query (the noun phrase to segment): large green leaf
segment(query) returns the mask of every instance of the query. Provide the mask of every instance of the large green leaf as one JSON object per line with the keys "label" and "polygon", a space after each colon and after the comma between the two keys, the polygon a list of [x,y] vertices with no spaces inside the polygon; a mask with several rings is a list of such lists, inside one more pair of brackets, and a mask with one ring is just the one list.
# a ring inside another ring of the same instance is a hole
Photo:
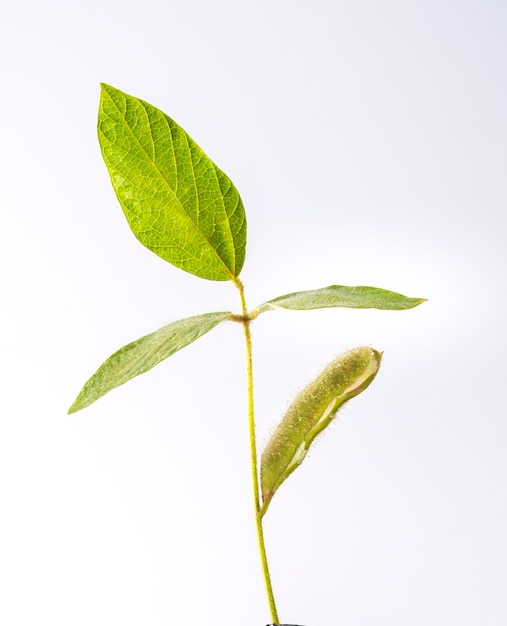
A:
{"label": "large green leaf", "polygon": [[268,442],[261,458],[261,479],[262,501],[261,516],[265,513],[273,496],[282,483],[303,461],[312,442],[333,420],[337,412],[346,402],[366,389],[375,377],[380,366],[382,354],[369,347],[360,347],[343,354],[329,364],[318,377],[300,392],[288,409],[282,420]]}
{"label": "large green leaf", "polygon": [[98,122],[98,135],[103,156],[119,201],[134,234],[145,246],[165,260],[179,268],[203,278],[213,280],[234,280],[240,273],[245,257],[246,235],[246,222],[244,209],[239,193],[231,181],[207,156],[182,128],[160,110],[145,102],[102,83]]}
{"label": "large green leaf", "polygon": [[116,352],[106,360],[86,383],[69,410],[69,414],[85,408],[116,387],[149,370],[162,361],[208,332],[218,324],[231,316],[230,312],[215,312],[196,316],[179,320],[168,325],[125,346]]}
{"label": "large green leaf", "polygon": [[253,316],[266,311],[277,309],[306,310],[335,307],[354,308],[371,308],[387,310],[404,310],[412,308],[426,301],[422,298],[410,298],[398,293],[378,288],[365,286],[354,286],[350,287],[337,285],[332,285],[324,288],[287,294],[271,300],[261,305],[251,312]]}

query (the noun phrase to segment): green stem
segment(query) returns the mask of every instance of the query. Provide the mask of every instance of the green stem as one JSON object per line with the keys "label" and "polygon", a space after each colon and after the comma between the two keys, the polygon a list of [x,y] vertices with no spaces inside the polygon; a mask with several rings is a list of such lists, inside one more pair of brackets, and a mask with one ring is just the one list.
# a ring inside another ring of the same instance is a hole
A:
{"label": "green stem", "polygon": [[250,329],[250,325],[251,319],[248,313],[245,300],[243,284],[237,279],[236,286],[240,294],[242,310],[242,317],[241,322],[244,329],[246,348],[247,374],[248,400],[248,413],[250,448],[252,480],[255,510],[255,516],[259,549],[265,585],[273,624],[279,624],[279,620],[274,597],[266,552],[262,522],[261,507],[259,488],[258,466],[255,430],[254,409],[253,380],[252,351],[252,345]]}

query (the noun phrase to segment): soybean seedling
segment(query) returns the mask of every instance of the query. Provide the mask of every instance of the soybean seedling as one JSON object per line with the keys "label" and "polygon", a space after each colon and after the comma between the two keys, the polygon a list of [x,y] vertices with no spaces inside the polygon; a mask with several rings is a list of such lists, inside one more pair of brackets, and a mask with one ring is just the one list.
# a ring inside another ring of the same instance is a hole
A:
{"label": "soybean seedling", "polygon": [[243,329],[246,349],[247,397],[252,483],[259,552],[272,622],[279,623],[264,541],[263,518],[278,488],[301,463],[315,438],[330,423],[341,406],[366,388],[378,373],[382,353],[369,347],[359,347],[338,357],[298,395],[268,442],[258,464],[254,411],[251,325],[260,314],[277,309],[302,310],[336,307],[407,310],[425,301],[374,287],[337,285],[283,295],[249,310],[246,304],[244,286],[239,277],[245,259],[246,241],[246,218],[240,195],[231,181],[206,155],[181,127],[159,109],[104,83],[101,88],[98,123],[99,143],[115,192],[133,233],[142,244],[169,263],[200,278],[215,281],[231,281],[239,293],[241,313],[215,312],[201,314],[176,321],[123,347],[107,359],[86,383],[68,412],[73,413],[87,407],[112,389],[145,372],[225,321],[237,322]]}

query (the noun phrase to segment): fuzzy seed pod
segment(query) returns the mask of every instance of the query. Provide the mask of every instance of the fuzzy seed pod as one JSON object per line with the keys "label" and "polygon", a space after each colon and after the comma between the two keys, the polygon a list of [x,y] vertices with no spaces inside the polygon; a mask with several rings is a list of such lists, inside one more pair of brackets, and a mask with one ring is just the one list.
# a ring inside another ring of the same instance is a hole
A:
{"label": "fuzzy seed pod", "polygon": [[382,353],[368,347],[359,347],[343,354],[327,365],[320,375],[298,394],[268,442],[261,458],[261,468],[260,472],[262,496],[262,505],[261,514],[264,515],[274,494],[282,483],[303,461],[311,444],[318,434],[332,421],[340,407],[367,388],[376,375],[380,366]]}

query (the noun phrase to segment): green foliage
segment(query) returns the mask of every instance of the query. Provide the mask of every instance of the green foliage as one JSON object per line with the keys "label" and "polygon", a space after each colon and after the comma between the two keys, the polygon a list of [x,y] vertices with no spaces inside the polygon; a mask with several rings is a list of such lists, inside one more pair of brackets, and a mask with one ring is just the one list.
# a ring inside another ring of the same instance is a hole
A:
{"label": "green foliage", "polygon": [[205,154],[183,129],[160,110],[145,102],[103,83],[101,93],[98,123],[99,142],[117,197],[134,234],[146,247],[173,265],[202,278],[219,281],[233,280],[239,276],[245,258],[246,236],[246,220],[243,205],[238,192],[231,181]]}
{"label": "green foliage", "polygon": [[145,372],[226,320],[238,322],[243,326],[247,357],[248,411],[252,474],[258,539],[272,622],[279,623],[265,550],[262,519],[274,494],[283,482],[302,462],[315,438],[332,420],[341,406],[366,388],[377,374],[382,354],[371,348],[357,348],[337,358],[298,395],[268,443],[262,456],[259,482],[256,450],[250,325],[259,314],[273,309],[308,310],[329,307],[370,308],[393,310],[411,309],[425,301],[421,298],[409,298],[398,293],[372,287],[349,287],[334,285],[320,289],[291,293],[266,302],[250,312],[246,307],[243,284],[238,278],[245,260],[246,240],[246,217],[240,196],[230,179],[212,162],[183,129],[164,113],[146,102],[103,84],[101,90],[98,125],[99,142],[112,184],[132,231],[142,244],[171,264],[201,278],[218,281],[231,280],[239,291],[241,302],[241,315],[225,312],[209,313],[176,321],[123,347],[106,360],[87,382],[70,408],[69,414],[85,408],[111,390]]}
{"label": "green foliage", "polygon": [[68,412],[73,413],[87,407],[111,390],[125,383],[135,377],[149,370],[162,361],[208,332],[221,322],[229,318],[231,314],[227,312],[219,312],[205,314],[183,319],[174,322],[121,348],[106,360],[86,383]]}
{"label": "green foliage", "polygon": [[417,306],[426,300],[419,298],[410,298],[398,293],[378,288],[365,286],[354,286],[350,287],[337,285],[333,285],[319,289],[292,293],[280,296],[261,305],[253,311],[253,315],[275,309],[306,310],[335,307],[354,308],[371,308],[385,310],[406,310]]}
{"label": "green foliage", "polygon": [[366,389],[376,376],[381,362],[381,353],[368,347],[361,347],[343,354],[327,365],[320,375],[301,391],[290,406],[282,420],[268,442],[262,455],[260,473],[263,504],[260,514],[264,515],[274,494],[282,483],[303,461],[312,442],[333,420],[337,412],[346,402]]}

